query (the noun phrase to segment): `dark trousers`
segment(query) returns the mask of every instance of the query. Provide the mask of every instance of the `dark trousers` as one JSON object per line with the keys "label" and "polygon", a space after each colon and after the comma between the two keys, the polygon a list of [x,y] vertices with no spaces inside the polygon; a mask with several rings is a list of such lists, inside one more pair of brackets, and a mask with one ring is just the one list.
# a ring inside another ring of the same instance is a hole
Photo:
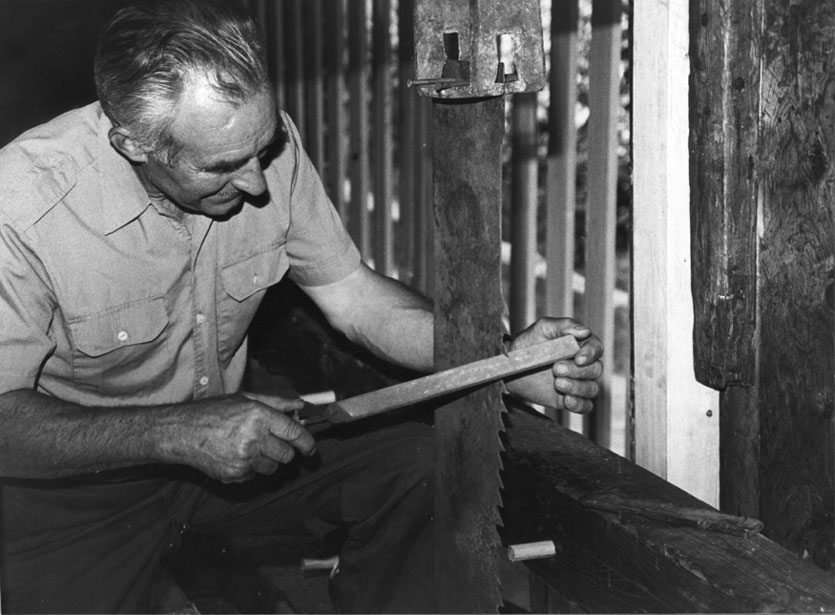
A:
{"label": "dark trousers", "polygon": [[136,469],[143,477],[125,481],[123,475],[73,480],[5,482],[0,488],[0,540],[2,544],[0,574],[3,613],[35,612],[82,613],[147,612],[152,579],[162,556],[176,546],[182,532],[220,536],[307,534],[320,537],[339,527],[347,536],[340,553],[340,567],[331,584],[335,606],[344,612],[433,612],[432,551],[433,444],[430,427],[412,422],[351,437],[321,437],[315,459],[297,459],[275,475],[236,485],[221,485],[185,468],[151,467]]}

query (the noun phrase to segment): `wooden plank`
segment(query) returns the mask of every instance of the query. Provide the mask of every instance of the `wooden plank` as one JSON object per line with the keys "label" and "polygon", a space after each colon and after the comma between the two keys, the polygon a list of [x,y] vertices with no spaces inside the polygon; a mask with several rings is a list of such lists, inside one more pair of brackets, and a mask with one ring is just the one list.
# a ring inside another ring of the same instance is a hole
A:
{"label": "wooden plank", "polygon": [[[501,147],[504,130],[504,106],[501,97],[456,103],[434,101],[433,108],[435,253],[436,267],[435,327],[435,368],[444,369],[483,356],[501,353],[501,318],[504,307],[500,289],[501,269]],[[501,385],[489,385],[438,409],[435,416],[436,452],[435,518],[436,538],[436,582],[441,612],[495,612],[500,604],[498,562],[503,550],[497,533],[500,480]]]}
{"label": "wooden plank", "polygon": [[511,220],[510,304],[510,329],[512,333],[519,332],[535,320],[536,316],[535,272],[534,268],[537,254],[538,162],[537,93],[523,93],[513,95],[511,107],[512,169],[512,198],[510,206]]}
{"label": "wooden plank", "polygon": [[[618,158],[617,124],[620,96],[621,0],[596,0],[593,5],[592,22],[592,37],[589,60],[589,107],[588,202],[586,206],[586,286],[584,304],[584,321],[601,339],[606,357],[614,356],[614,296],[615,274],[616,190]],[[603,446],[611,446],[612,390],[613,361],[604,361],[604,370],[601,379],[601,392],[595,401],[595,410],[591,417],[593,426],[592,437]]]}
{"label": "wooden plank", "polygon": [[[545,201],[546,205],[546,254],[547,276],[545,284],[545,313],[551,315],[574,316],[575,235],[577,158],[577,134],[575,116],[577,100],[577,77],[579,4],[577,0],[553,0],[551,10],[551,37],[549,82],[550,102],[548,113],[549,129]],[[559,417],[560,421],[578,433],[588,433],[587,418],[574,413],[562,412]]]}
{"label": "wooden plank", "polygon": [[574,605],[572,612],[830,612],[835,608],[835,589],[830,575],[759,534],[739,534],[694,527],[679,522],[586,507],[582,502],[609,497],[648,502],[663,502],[673,509],[684,509],[727,520],[708,505],[631,462],[542,417],[514,409],[508,414],[504,514],[507,544],[551,540],[557,545],[556,557],[524,563],[548,587],[563,605]]}
{"label": "wooden plank", "polygon": [[348,74],[350,105],[350,135],[349,170],[351,185],[351,197],[350,210],[347,222],[348,229],[364,258],[371,258],[371,231],[367,205],[369,176],[368,138],[369,131],[368,106],[368,67],[367,10],[365,0],[348,0],[348,22],[349,70]]}
{"label": "wooden plank", "polygon": [[373,126],[372,141],[374,216],[373,252],[375,269],[385,275],[391,275],[394,271],[394,248],[393,234],[394,226],[392,201],[393,189],[393,111],[391,33],[391,11],[390,0],[373,0],[372,53]]}
{"label": "wooden plank", "polygon": [[[750,41],[751,57],[761,58],[758,143],[755,174],[758,184],[759,210],[756,242],[759,250],[758,325],[760,332],[756,383],[750,393],[759,408],[759,455],[760,518],[765,522],[767,535],[797,553],[805,553],[820,566],[833,570],[833,506],[835,502],[835,425],[832,420],[835,401],[835,338],[833,332],[835,261],[835,91],[833,84],[835,13],[830,2],[806,2],[794,5],[774,0],[763,0],[762,38]],[[740,480],[726,467],[721,488]],[[733,406],[722,407],[723,413],[736,411]],[[745,88],[756,88],[756,83],[746,83]],[[737,445],[723,440],[723,447]]]}
{"label": "wooden plank", "polygon": [[688,125],[689,19],[686,5],[653,1],[634,6],[633,31],[633,120],[632,139],[633,189],[633,276],[632,299],[636,316],[632,323],[634,414],[634,458],[637,463],[714,506],[719,504],[719,394],[695,381],[692,344],[693,306],[690,285],[690,227],[688,165]]}

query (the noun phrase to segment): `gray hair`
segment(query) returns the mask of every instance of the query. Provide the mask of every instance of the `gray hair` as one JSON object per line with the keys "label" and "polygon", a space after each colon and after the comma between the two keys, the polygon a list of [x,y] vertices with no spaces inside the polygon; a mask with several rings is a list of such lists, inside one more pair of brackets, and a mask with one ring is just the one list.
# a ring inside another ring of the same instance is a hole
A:
{"label": "gray hair", "polygon": [[207,72],[214,88],[232,102],[241,102],[268,86],[268,75],[264,38],[256,23],[233,2],[220,0],[152,0],[118,10],[99,39],[95,60],[95,80],[98,97],[104,111],[114,124],[128,128],[141,145],[150,151],[172,157],[177,146],[170,134],[169,129],[187,77],[195,72]]}

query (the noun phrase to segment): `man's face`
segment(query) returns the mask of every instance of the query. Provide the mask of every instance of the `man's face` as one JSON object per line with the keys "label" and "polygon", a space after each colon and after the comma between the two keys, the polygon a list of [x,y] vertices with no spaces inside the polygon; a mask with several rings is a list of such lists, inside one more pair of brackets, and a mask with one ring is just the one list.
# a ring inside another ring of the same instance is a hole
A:
{"label": "man's face", "polygon": [[161,194],[184,211],[215,217],[222,217],[234,212],[241,204],[246,195],[258,196],[267,190],[262,168],[273,154],[271,147],[279,131],[274,101],[268,90],[259,93],[236,105],[227,101],[204,79],[196,79],[186,87],[171,128],[171,135],[180,148],[171,163],[152,155],[140,168],[140,173],[151,196]]}

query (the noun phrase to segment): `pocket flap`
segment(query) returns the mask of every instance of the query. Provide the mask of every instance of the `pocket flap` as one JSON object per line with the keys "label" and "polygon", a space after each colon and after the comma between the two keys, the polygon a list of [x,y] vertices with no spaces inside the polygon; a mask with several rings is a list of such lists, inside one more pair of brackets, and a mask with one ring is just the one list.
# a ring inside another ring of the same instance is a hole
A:
{"label": "pocket flap", "polygon": [[222,277],[225,290],[231,297],[240,302],[251,296],[257,292],[277,283],[288,269],[288,258],[284,249],[277,249],[261,253],[245,260],[225,267],[222,271]]}
{"label": "pocket flap", "polygon": [[159,296],[112,308],[68,324],[76,347],[85,354],[92,357],[100,356],[122,347],[148,342],[158,337],[168,323],[168,319],[163,296]]}

